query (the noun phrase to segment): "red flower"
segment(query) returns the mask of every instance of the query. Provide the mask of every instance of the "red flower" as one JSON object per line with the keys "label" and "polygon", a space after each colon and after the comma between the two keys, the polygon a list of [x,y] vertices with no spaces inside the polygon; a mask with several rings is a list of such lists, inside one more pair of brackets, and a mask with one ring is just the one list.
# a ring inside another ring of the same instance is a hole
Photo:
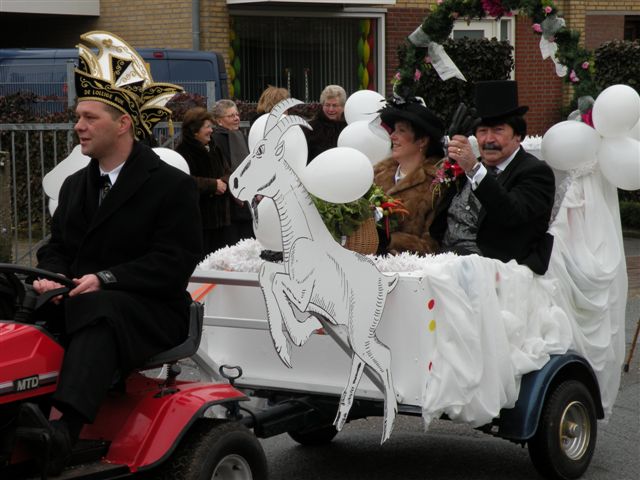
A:
{"label": "red flower", "polygon": [[443,162],[441,167],[436,173],[433,183],[439,184],[443,184],[447,185],[455,180],[465,173],[464,171],[457,162],[451,162],[447,157]]}

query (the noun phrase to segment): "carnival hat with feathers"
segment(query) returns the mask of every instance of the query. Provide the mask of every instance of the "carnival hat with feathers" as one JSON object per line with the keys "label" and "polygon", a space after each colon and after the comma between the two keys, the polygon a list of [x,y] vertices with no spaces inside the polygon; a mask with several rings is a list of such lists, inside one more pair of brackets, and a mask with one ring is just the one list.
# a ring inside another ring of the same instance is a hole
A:
{"label": "carnival hat with feathers", "polygon": [[[116,35],[105,31],[92,31],[81,35],[81,39],[85,44],[79,44],[79,64],[75,71],[75,83],[78,101],[93,100],[105,103],[132,117],[135,137],[140,140],[151,137],[154,125],[171,117],[171,110],[164,106],[177,93],[184,91],[182,87],[167,83],[154,83],[144,61],[132,47]],[[97,48],[97,54],[93,53],[92,47]]]}

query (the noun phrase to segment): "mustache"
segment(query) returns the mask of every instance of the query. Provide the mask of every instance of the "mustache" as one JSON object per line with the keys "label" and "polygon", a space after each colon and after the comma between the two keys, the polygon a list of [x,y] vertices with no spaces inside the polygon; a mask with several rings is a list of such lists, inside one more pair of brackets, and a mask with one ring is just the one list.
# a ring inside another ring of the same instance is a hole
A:
{"label": "mustache", "polygon": [[501,146],[499,144],[491,142],[492,143],[485,143],[482,148],[483,150],[490,151],[499,151],[501,150]]}

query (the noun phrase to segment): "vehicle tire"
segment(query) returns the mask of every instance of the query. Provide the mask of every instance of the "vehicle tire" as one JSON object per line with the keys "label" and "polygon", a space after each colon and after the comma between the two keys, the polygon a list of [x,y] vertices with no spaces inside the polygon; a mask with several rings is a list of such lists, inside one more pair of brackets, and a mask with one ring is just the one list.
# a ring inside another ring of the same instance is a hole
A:
{"label": "vehicle tire", "polygon": [[202,419],[195,424],[180,444],[166,465],[161,465],[154,478],[165,480],[267,480],[267,464],[263,449],[256,437],[244,426],[236,422]]}
{"label": "vehicle tire", "polygon": [[581,381],[569,380],[561,383],[549,394],[545,402],[536,433],[528,443],[530,457],[536,469],[546,478],[567,480],[579,478],[586,470],[593,456],[597,437],[597,423],[595,405],[591,394],[587,388]]}
{"label": "vehicle tire", "polygon": [[329,444],[338,433],[334,425],[330,425],[326,425],[288,432],[289,436],[294,440],[302,445],[315,446]]}

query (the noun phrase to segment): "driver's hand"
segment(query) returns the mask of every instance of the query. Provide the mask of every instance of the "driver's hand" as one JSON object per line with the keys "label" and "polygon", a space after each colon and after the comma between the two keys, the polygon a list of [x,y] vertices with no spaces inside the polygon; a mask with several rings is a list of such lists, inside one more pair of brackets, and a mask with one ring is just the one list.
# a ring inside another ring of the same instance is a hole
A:
{"label": "driver's hand", "polygon": [[73,297],[81,294],[98,291],[101,287],[100,282],[98,278],[95,274],[88,274],[78,278],[74,278],[72,279],[76,286],[74,289],[69,292],[69,297]]}
{"label": "driver's hand", "polygon": [[[45,279],[38,279],[33,282],[33,288],[36,293],[40,295],[48,291],[64,287],[65,286],[53,280]],[[51,300],[54,304],[59,304],[63,297],[64,296],[60,295],[55,297]]]}

